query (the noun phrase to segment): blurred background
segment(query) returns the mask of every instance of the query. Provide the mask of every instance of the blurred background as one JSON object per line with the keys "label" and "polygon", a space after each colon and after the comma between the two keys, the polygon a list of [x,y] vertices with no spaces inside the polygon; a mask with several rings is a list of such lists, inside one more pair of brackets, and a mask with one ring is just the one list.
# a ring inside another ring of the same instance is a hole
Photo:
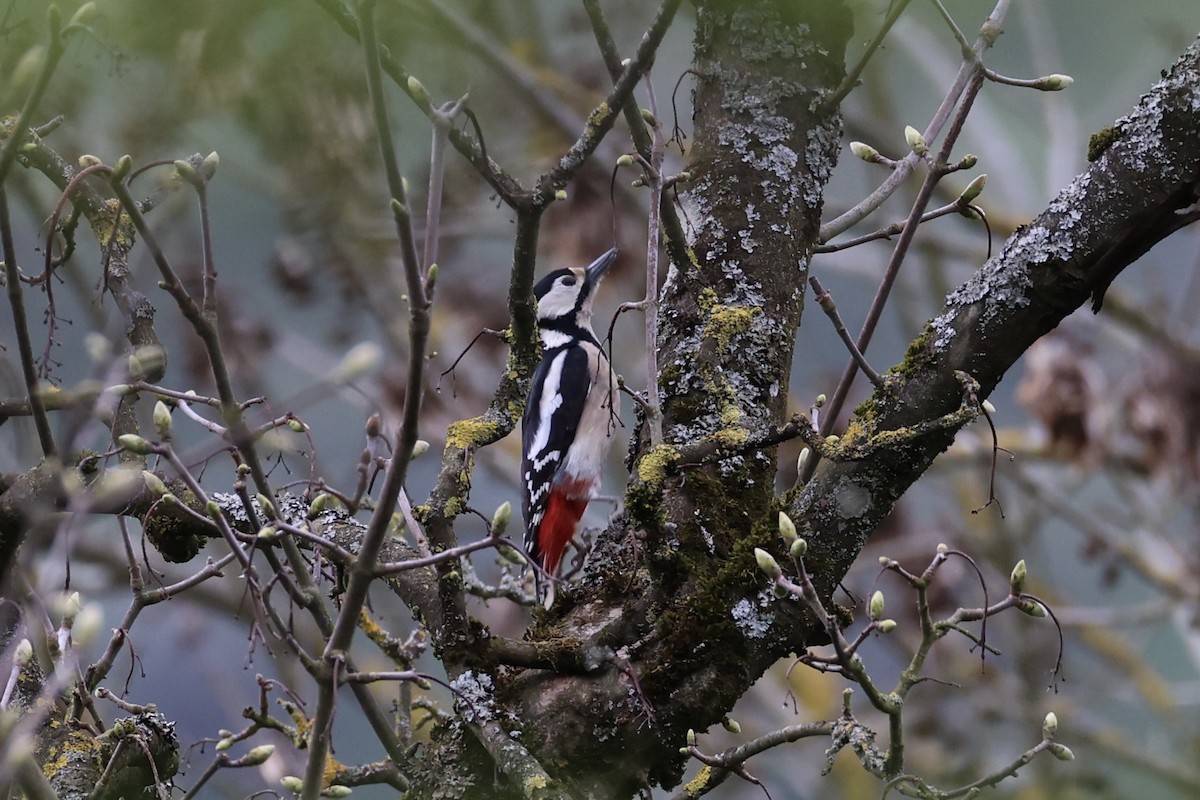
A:
{"label": "blurred background", "polygon": [[[1200,797],[1199,477],[1200,473],[1200,232],[1185,228],[1118,278],[1099,317],[1084,309],[1032,349],[992,396],[1001,450],[990,507],[991,434],[984,422],[969,428],[903,500],[845,581],[847,605],[881,588],[900,629],[862,651],[878,681],[889,687],[916,642],[914,596],[876,566],[881,554],[920,572],[941,541],[974,557],[996,598],[1018,558],[1029,564],[1029,590],[1048,600],[1065,632],[1064,670],[1053,676],[1060,642],[1052,622],[1008,613],[989,625],[986,665],[961,637],[940,643],[909,706],[908,769],[945,788],[969,782],[1037,743],[1042,716],[1053,709],[1075,762],[1039,759],[994,792],[998,798]],[[69,162],[91,153],[110,163],[127,152],[137,165],[219,151],[220,169],[210,191],[224,344],[242,396],[268,396],[265,414],[297,413],[312,430],[273,441],[274,480],[284,484],[318,475],[335,487],[352,490],[367,417],[378,411],[390,432],[403,405],[407,309],[357,47],[316,3],[254,0],[101,0],[91,36],[73,37],[37,120],[65,117],[46,142]],[[977,154],[978,167],[946,178],[937,204],[951,202],[975,174],[989,174],[981,204],[992,229],[953,214],[922,227],[868,356],[878,370],[893,365],[952,290],[1086,166],[1088,138],[1126,113],[1200,31],[1200,9],[1193,0],[1136,4],[1030,0],[1014,4],[987,65],[1014,78],[1067,73],[1075,84],[1054,94],[988,83],[971,115],[955,155]],[[555,163],[610,85],[581,5],[530,0],[414,0],[379,4],[381,39],[438,102],[469,93],[491,157],[527,184]],[[468,164],[449,154],[429,384],[422,435],[438,453],[448,423],[483,412],[504,366],[504,345],[486,335],[440,380],[480,330],[503,328],[515,220]],[[241,707],[257,702],[256,671],[287,678],[292,668],[248,640],[236,575],[146,611],[109,684],[135,702],[157,702],[187,745],[240,726]],[[596,328],[606,328],[617,304],[642,297],[646,199],[624,171],[609,190],[615,158],[631,148],[622,123],[543,221],[538,271],[587,262],[617,241],[623,254],[599,295]],[[913,2],[846,102],[846,135],[896,159],[905,153],[904,125],[924,128],[961,63],[958,46],[930,3]],[[99,250],[85,235],[61,275],[52,315],[37,291],[26,294],[48,378],[67,389],[94,372],[86,336],[98,331],[123,348],[119,317],[102,291]],[[103,606],[112,625],[128,603],[125,568],[113,520],[98,518],[57,540],[25,547],[40,591],[61,590],[69,560],[73,587]],[[743,732],[709,731],[699,742],[710,753],[778,727],[837,715],[843,682],[782,662],[732,711]],[[874,797],[880,787],[844,754],[824,778],[824,744],[800,742],[762,754],[747,765],[779,797]],[[663,45],[653,74],[661,117],[685,135],[669,155],[669,172],[687,164],[693,8],[685,4]],[[28,50],[44,40],[45,0],[4,0],[0,10],[0,113],[15,114],[29,88]],[[812,271],[836,297],[847,326],[857,329],[892,248],[882,241],[814,257]],[[159,203],[149,218],[177,269],[198,276],[201,252],[193,196],[168,185],[169,165],[139,178],[136,189]],[[163,292],[143,248],[136,248],[136,278],[159,311],[158,328],[172,355],[165,386],[211,390],[204,353]],[[806,411],[819,393],[831,393],[848,356],[823,314],[808,313],[800,330],[790,407]],[[7,183],[23,269],[37,269],[57,191],[43,176],[18,167]],[[423,115],[394,87],[388,87],[395,139],[415,205],[425,201],[431,131]],[[486,519],[505,499],[516,503],[519,442],[514,435],[478,454],[471,503]],[[826,198],[827,220],[855,204],[887,175],[845,151]],[[942,569],[933,595],[939,613],[984,602],[978,580],[964,561]],[[631,386],[642,386],[641,319],[628,313],[616,323],[612,357]],[[28,470],[39,452],[31,423],[19,417],[0,429],[0,471]],[[631,53],[654,12],[651,3],[602,2],[623,53]],[[241,796],[298,769],[279,754],[256,776],[222,774],[210,792]],[[8,314],[0,322],[0,394],[20,395],[21,379]],[[529,611],[494,599],[476,610],[497,632],[520,636]],[[921,175],[843,239],[904,219]],[[883,20],[885,0],[856,0],[855,59]],[[622,492],[621,446],[615,448],[607,486],[612,502],[591,504],[589,522],[601,526]],[[970,39],[991,9],[991,3],[958,0],[946,6]],[[401,636],[411,624],[409,612],[378,591],[374,611]],[[432,455],[414,463],[409,494],[424,500],[438,464]],[[350,375],[344,356],[365,342],[382,354],[374,368]],[[794,484],[799,444],[780,447],[778,487]],[[213,453],[205,432],[179,427],[196,465]],[[759,790],[731,778],[713,797],[754,797]],[[467,515],[456,522],[460,540],[481,537],[485,524]],[[490,555],[474,564],[485,581],[499,575]],[[225,490],[229,478],[216,468],[205,482]],[[353,737],[356,722],[344,712],[339,736]],[[368,735],[353,760],[376,758]],[[169,579],[187,570],[151,561]],[[195,773],[212,757],[193,752]],[[859,719],[885,725],[863,705]],[[364,646],[359,662],[383,661]]]}

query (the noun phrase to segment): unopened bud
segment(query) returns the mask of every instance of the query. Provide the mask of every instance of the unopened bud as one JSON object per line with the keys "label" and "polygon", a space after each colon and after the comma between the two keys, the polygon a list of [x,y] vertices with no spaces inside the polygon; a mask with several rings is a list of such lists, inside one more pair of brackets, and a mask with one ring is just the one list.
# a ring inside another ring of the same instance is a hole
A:
{"label": "unopened bud", "polygon": [[970,182],[960,195],[959,200],[963,203],[970,203],[976,199],[982,192],[986,184],[987,178],[987,173],[979,175]]}
{"label": "unopened bud", "polygon": [[242,766],[257,766],[267,761],[273,753],[276,746],[269,744],[256,747],[252,749],[244,756],[239,760]]}
{"label": "unopened bud", "polygon": [[875,626],[877,631],[882,634],[888,634],[894,631],[897,626],[897,622],[893,619],[888,619],[880,620]]}
{"label": "unopened bud", "polygon": [[878,590],[873,593],[870,599],[868,609],[870,619],[877,620],[882,616],[885,606],[885,600],[882,591]]}
{"label": "unopened bud", "polygon": [[880,153],[874,147],[858,141],[852,141],[849,146],[852,153],[861,160],[871,163],[878,161],[880,157]]}
{"label": "unopened bud", "polygon": [[798,473],[803,473],[808,462],[811,456],[811,449],[805,446],[800,452],[797,458],[797,469]]}
{"label": "unopened bud", "polygon": [[304,784],[302,779],[298,777],[289,775],[281,778],[280,783],[286,790],[295,794],[299,794],[303,789]]}
{"label": "unopened bud", "polygon": [[827,401],[827,396],[823,393],[817,396],[814,402],[814,406],[817,408],[822,408]]}
{"label": "unopened bud", "polygon": [[968,153],[962,157],[956,165],[958,169],[963,170],[971,169],[976,166],[978,160],[977,156]]}
{"label": "unopened bud", "polygon": [[635,165],[635,159],[630,155],[626,154],[619,157],[616,162],[617,166],[622,167],[627,167]]}
{"label": "unopened bud", "polygon": [[427,271],[425,285],[427,292],[432,291],[436,284],[439,273],[439,266],[435,263],[431,263]]}
{"label": "unopened bud", "polygon": [[152,415],[156,431],[160,439],[165,440],[170,439],[172,420],[171,411],[162,400],[158,400],[155,404]]}
{"label": "unopened bud", "polygon": [[568,199],[568,195],[565,189],[559,189],[555,191],[554,198],[557,201],[564,201]]}
{"label": "unopened bud", "polygon": [[271,518],[277,518],[278,514],[273,501],[261,492],[256,494],[256,499],[261,510],[265,515]]}
{"label": "unopened bud", "polygon": [[269,541],[275,538],[279,530],[274,526],[268,526],[263,527],[258,531],[257,536],[260,540]]}
{"label": "unopened bud", "polygon": [[132,159],[130,155],[126,154],[121,156],[117,161],[110,178],[110,183],[120,183],[128,176],[132,169]]}
{"label": "unopened bud", "polygon": [[209,500],[205,505],[205,509],[206,515],[215,521],[221,519],[223,515],[220,505],[214,500]]}
{"label": "unopened bud", "polygon": [[735,734],[740,733],[741,729],[740,724],[733,718],[729,716],[725,716],[722,720],[723,727],[728,731]]}
{"label": "unopened bud", "polygon": [[693,747],[697,746],[697,737],[696,732],[692,729],[688,729],[686,737],[687,744],[689,747]]}
{"label": "unopened bud", "polygon": [[205,180],[210,180],[214,177],[219,165],[219,156],[217,152],[213,151],[208,154],[202,161],[200,170]]}
{"label": "unopened bud", "polygon": [[14,661],[19,667],[23,667],[31,662],[33,657],[33,650],[31,642],[27,639],[22,639],[18,644],[14,653]]}
{"label": "unopened bud", "polygon": [[222,752],[231,748],[235,741],[231,738],[223,738],[217,742],[214,749],[218,752]]}
{"label": "unopened bud", "polygon": [[1061,761],[1071,761],[1075,758],[1073,753],[1069,747],[1056,742],[1048,747],[1049,752],[1056,758]]}
{"label": "unopened bud", "polygon": [[841,438],[837,435],[830,435],[825,438],[825,443],[832,446],[837,445]]}
{"label": "unopened bud", "polygon": [[936,548],[936,552],[940,555],[945,555],[949,551],[949,547],[944,543],[939,543]]}
{"label": "unopened bud", "polygon": [[928,146],[926,140],[920,132],[911,126],[906,126],[904,133],[906,141],[911,150],[919,156],[925,156],[928,152]]}
{"label": "unopened bud", "polygon": [[333,498],[331,494],[323,492],[315,497],[310,504],[307,515],[307,519],[313,519],[321,514],[327,507],[330,502]]}
{"label": "unopened bud", "polygon": [[96,2],[87,2],[80,6],[68,22],[68,27],[73,26],[84,26],[96,16]]}
{"label": "unopened bud", "polygon": [[1018,603],[1017,607],[1024,613],[1035,618],[1043,618],[1047,616],[1045,608],[1041,603],[1033,600],[1025,600]]}
{"label": "unopened bud", "polygon": [[656,127],[658,125],[658,121],[651,111],[643,108],[639,111],[644,122],[652,127]]}
{"label": "unopened bud", "polygon": [[808,546],[806,540],[802,538],[796,538],[791,544],[789,548],[789,553],[792,558],[801,558],[806,554]]}
{"label": "unopened bud", "polygon": [[117,444],[128,451],[140,455],[148,455],[151,451],[151,444],[145,439],[135,434],[122,434],[117,437]]}
{"label": "unopened bud", "polygon": [[98,157],[91,154],[83,154],[78,159],[78,166],[85,169],[89,167],[101,165],[104,162]]}
{"label": "unopened bud", "polygon": [[415,459],[426,453],[430,448],[430,442],[423,440],[417,440],[414,444],[411,459]]}
{"label": "unopened bud", "polygon": [[1058,721],[1055,713],[1051,711],[1047,713],[1043,721],[1042,730],[1043,737],[1047,739],[1052,739],[1056,735],[1058,728]]}
{"label": "unopened bud", "polygon": [[348,786],[335,784],[328,787],[321,792],[321,796],[335,799],[348,797],[352,793],[352,789]]}
{"label": "unopened bud", "polygon": [[191,164],[185,160],[176,160],[174,163],[175,168],[181,179],[189,184],[197,187],[201,186],[203,182],[199,174]]}
{"label": "unopened bud", "polygon": [[1012,570],[1010,576],[1010,589],[1013,595],[1018,595],[1022,593],[1027,576],[1027,568],[1025,560],[1023,559],[1018,561]]}
{"label": "unopened bud", "polygon": [[512,509],[510,501],[505,501],[494,512],[491,522],[491,536],[498,537],[502,536],[509,524],[512,514]]}
{"label": "unopened bud", "polygon": [[1059,91],[1068,87],[1075,81],[1071,76],[1063,74],[1052,74],[1037,79],[1034,84],[1034,88],[1044,91]]}
{"label": "unopened bud", "polygon": [[778,578],[782,575],[782,571],[777,562],[771,554],[760,548],[754,548],[754,554],[758,568],[773,580]]}
{"label": "unopened bud", "polygon": [[778,515],[778,527],[780,535],[784,542],[789,545],[797,539],[797,530],[791,518],[785,512],[780,511]]}
{"label": "unopened bud", "polygon": [[993,416],[997,411],[996,407],[992,404],[990,400],[982,400],[981,406],[985,412]]}
{"label": "unopened bud", "polygon": [[309,426],[301,420],[295,417],[289,417],[285,424],[290,430],[296,433],[305,433],[309,430]]}
{"label": "unopened bud", "polygon": [[142,475],[148,491],[159,498],[169,493],[168,487],[155,473],[143,470]]}

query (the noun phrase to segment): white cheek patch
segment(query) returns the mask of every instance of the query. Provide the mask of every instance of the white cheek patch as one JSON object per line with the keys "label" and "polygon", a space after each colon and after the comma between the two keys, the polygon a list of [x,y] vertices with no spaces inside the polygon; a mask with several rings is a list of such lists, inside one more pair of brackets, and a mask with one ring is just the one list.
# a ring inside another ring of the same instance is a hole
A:
{"label": "white cheek patch", "polygon": [[538,303],[537,314],[539,319],[554,319],[573,314],[580,288],[579,285],[568,287],[555,284],[552,288]]}

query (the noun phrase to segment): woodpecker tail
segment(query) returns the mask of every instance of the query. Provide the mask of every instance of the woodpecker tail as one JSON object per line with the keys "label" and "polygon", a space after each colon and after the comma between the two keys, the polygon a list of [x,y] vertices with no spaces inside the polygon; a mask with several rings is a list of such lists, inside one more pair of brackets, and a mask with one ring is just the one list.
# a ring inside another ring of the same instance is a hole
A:
{"label": "woodpecker tail", "polygon": [[574,535],[588,503],[588,493],[579,496],[573,481],[551,488],[544,515],[536,533],[536,548],[541,566],[551,579],[545,578],[535,570],[535,583],[537,594],[547,609],[552,606],[555,594],[552,578],[556,577],[564,552]]}

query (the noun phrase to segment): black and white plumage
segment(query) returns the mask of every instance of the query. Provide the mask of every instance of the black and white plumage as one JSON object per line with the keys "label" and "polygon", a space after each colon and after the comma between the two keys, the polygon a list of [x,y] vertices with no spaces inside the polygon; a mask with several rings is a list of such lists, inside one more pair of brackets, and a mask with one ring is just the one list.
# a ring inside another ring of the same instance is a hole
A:
{"label": "black and white plumage", "polygon": [[[540,337],[544,346],[543,358],[535,372],[522,421],[522,466],[523,512],[526,525],[525,547],[541,568],[554,578],[566,547],[574,536],[587,504],[598,490],[613,431],[611,421],[618,407],[616,378],[591,326],[591,310],[596,288],[618,253],[614,247],[586,268],[559,269],[547,275],[534,288]],[[554,585],[535,571],[538,593],[548,609],[554,600]]]}

